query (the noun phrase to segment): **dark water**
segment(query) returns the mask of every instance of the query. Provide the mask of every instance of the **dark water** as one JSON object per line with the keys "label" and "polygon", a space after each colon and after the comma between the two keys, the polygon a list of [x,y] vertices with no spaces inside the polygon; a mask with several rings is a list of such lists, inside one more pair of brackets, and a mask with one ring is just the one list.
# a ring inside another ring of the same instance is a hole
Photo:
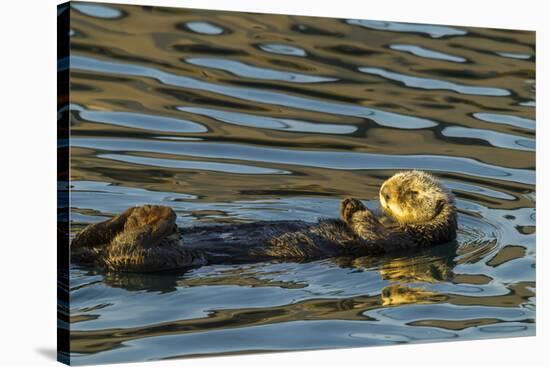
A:
{"label": "dark water", "polygon": [[75,266],[71,268],[71,318],[73,362],[78,364],[159,359],[198,355],[361,346],[535,335],[535,38],[532,32],[342,19],[331,19],[111,5],[73,4],[71,26],[71,208],[72,234],[88,223],[105,219],[130,206],[148,203],[168,205],[177,210],[179,226],[264,220],[299,219],[310,221],[337,215],[338,201],[350,195],[374,205],[380,183],[400,169],[425,169],[439,176],[456,194],[460,211],[458,243],[406,255],[382,258],[334,259],[304,263],[266,263],[231,266],[207,266],[182,274],[106,274]]}

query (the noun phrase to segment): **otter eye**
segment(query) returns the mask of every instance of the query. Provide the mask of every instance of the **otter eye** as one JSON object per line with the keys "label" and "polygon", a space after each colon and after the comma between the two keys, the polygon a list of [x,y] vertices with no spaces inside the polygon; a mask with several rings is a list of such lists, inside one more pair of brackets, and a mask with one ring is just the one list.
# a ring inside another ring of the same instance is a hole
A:
{"label": "otter eye", "polygon": [[390,198],[389,189],[388,191],[387,187],[383,187],[382,190],[381,194],[382,194],[385,200],[388,201]]}
{"label": "otter eye", "polygon": [[418,191],[414,191],[414,190],[410,192],[410,194],[413,199],[417,197],[418,193]]}

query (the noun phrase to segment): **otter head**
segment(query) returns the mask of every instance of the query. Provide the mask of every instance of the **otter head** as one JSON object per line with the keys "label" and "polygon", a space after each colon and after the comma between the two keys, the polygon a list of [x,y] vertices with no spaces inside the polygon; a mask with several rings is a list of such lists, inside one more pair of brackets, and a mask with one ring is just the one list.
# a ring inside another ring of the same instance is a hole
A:
{"label": "otter head", "polygon": [[412,224],[426,222],[432,219],[440,213],[447,204],[454,204],[451,194],[432,176],[424,172],[415,170],[411,171],[401,172],[396,174],[384,182],[379,193],[381,206],[386,213],[396,221],[403,224]]}

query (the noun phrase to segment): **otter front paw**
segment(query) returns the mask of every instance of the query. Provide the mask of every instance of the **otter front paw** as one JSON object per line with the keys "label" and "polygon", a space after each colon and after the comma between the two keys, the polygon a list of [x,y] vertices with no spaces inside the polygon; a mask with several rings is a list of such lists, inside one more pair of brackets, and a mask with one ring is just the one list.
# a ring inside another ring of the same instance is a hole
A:
{"label": "otter front paw", "polygon": [[366,210],[366,208],[359,200],[352,198],[345,198],[340,204],[340,216],[343,221],[347,223],[350,223],[352,219],[354,213],[358,211]]}

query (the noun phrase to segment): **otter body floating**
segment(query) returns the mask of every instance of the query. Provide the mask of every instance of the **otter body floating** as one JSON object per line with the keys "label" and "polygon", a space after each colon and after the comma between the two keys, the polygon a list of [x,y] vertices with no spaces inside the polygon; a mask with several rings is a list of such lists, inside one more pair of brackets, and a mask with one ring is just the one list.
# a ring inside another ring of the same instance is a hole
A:
{"label": "otter body floating", "polygon": [[348,198],[340,203],[340,219],[323,219],[314,224],[301,221],[265,221],[243,224],[195,227],[178,229],[176,225],[176,213],[169,207],[147,205],[131,208],[109,220],[87,226],[71,242],[71,258],[73,262],[99,266],[112,271],[147,272],[186,268],[210,264],[223,264],[277,260],[303,261],[344,255],[361,256],[436,245],[455,239],[457,226],[455,202],[452,193],[442,186],[432,175],[419,171],[409,171],[396,174],[384,182],[380,190],[381,212],[376,213],[368,209],[358,199]]}

